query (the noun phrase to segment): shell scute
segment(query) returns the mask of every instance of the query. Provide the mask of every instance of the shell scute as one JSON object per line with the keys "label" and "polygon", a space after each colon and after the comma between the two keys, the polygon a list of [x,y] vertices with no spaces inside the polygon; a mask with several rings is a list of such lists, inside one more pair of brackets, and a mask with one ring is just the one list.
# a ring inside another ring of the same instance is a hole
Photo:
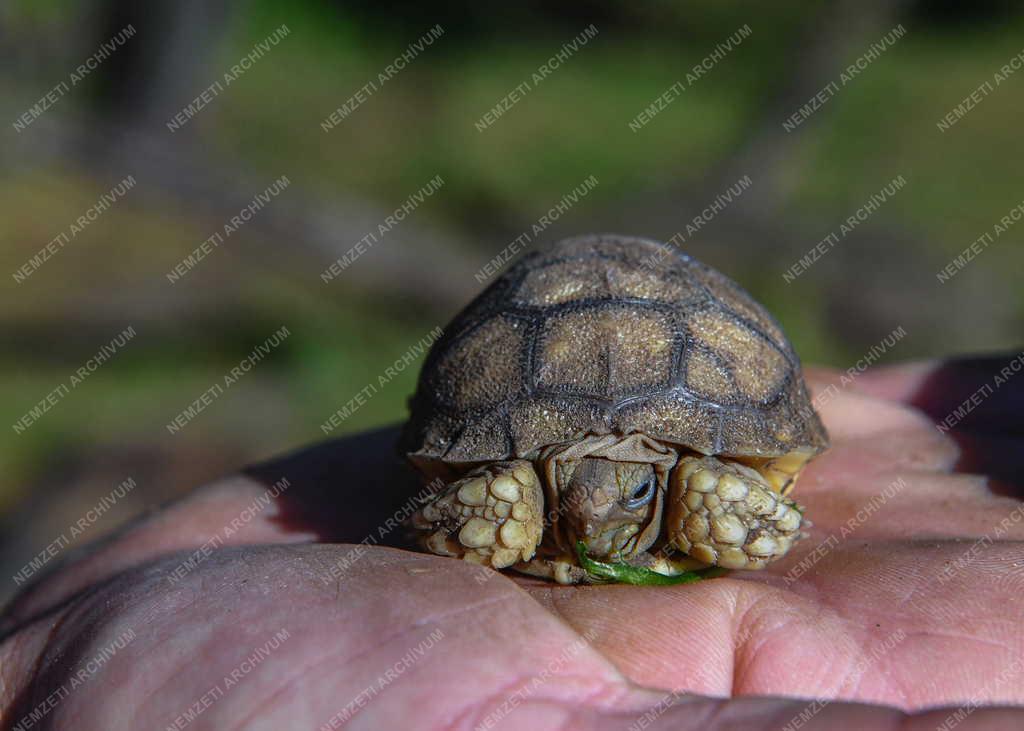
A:
{"label": "shell scute", "polygon": [[475,462],[533,456],[540,448],[588,434],[639,432],[704,453],[776,457],[797,448],[817,453],[828,444],[827,434],[810,402],[795,353],[773,317],[729,278],[664,244],[624,236],[582,236],[557,242],[550,250],[525,256],[462,311],[432,348],[421,374],[401,446],[414,457],[459,462]]}

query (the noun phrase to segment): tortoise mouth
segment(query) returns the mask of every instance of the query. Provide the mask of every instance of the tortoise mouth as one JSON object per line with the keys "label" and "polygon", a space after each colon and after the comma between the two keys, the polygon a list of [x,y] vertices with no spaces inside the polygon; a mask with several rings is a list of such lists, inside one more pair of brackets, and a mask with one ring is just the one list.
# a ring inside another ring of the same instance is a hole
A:
{"label": "tortoise mouth", "polygon": [[586,545],[588,554],[598,558],[604,558],[616,560],[632,557],[637,551],[639,538],[641,534],[641,525],[635,522],[617,522],[595,527],[591,525],[585,526],[580,530],[578,526],[572,526],[569,531],[570,545],[575,545],[579,541]]}

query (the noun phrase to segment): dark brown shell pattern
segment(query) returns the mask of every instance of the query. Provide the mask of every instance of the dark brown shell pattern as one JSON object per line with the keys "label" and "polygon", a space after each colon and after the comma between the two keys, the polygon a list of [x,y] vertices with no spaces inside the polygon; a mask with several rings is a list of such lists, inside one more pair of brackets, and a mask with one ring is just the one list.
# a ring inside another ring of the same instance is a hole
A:
{"label": "dark brown shell pattern", "polygon": [[733,281],[668,244],[605,234],[562,240],[547,251],[526,255],[457,315],[428,353],[399,448],[413,458],[459,463],[534,457],[541,448],[592,433],[640,433],[708,455],[779,456],[800,448],[815,454],[828,446],[828,436],[810,401],[796,354],[774,318]]}

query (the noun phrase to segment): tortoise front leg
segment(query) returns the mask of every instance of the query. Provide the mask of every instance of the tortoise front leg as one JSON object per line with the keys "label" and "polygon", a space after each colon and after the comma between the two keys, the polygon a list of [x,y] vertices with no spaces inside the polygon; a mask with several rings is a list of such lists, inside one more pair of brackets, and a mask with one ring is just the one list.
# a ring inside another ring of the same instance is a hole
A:
{"label": "tortoise front leg", "polygon": [[461,479],[451,482],[410,518],[410,524],[418,531],[421,545],[428,551],[438,555],[455,557],[494,568],[503,568],[532,558],[540,541],[543,525],[543,495],[540,481],[531,463],[523,460],[494,463],[475,469]]}
{"label": "tortoise front leg", "polygon": [[665,525],[668,539],[673,546],[704,563],[732,569],[758,569],[783,556],[801,536],[802,511],[794,501],[773,489],[769,480],[752,468],[731,460],[712,457],[683,456],[671,474]]}

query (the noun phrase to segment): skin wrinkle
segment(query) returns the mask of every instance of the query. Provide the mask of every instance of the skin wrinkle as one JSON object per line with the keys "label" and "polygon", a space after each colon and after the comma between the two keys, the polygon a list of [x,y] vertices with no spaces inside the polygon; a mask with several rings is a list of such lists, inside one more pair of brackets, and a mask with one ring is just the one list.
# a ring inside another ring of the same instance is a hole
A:
{"label": "skin wrinkle", "polygon": [[84,587],[80,592],[71,595],[62,599],[60,603],[48,607],[30,616],[20,619],[17,625],[12,626],[0,636],[0,642],[6,642],[10,639],[29,629],[32,625],[46,621],[50,617],[60,616],[60,612],[64,612],[79,599],[96,591],[104,585]]}
{"label": "skin wrinkle", "polygon": [[[571,607],[573,601],[578,593],[588,589],[576,586],[566,586],[568,587],[546,588],[546,593],[550,599],[550,605],[540,604],[554,613],[574,632],[583,637],[583,631],[570,618],[566,611],[566,607]],[[618,670],[617,666],[611,659],[606,657],[598,648],[598,638],[596,637],[588,643],[594,651]],[[660,688],[651,688],[648,690],[665,690]]]}
{"label": "skin wrinkle", "polygon": [[[8,709],[19,691],[19,689],[13,668],[17,665],[16,658],[28,655],[23,646],[30,645],[34,638],[30,635],[24,636],[16,635],[0,642],[0,709]],[[0,716],[0,721],[4,720]]]}
{"label": "skin wrinkle", "polygon": [[[556,588],[545,586],[544,591],[549,600],[548,604],[541,602],[531,592],[527,593],[544,608],[548,610],[570,630],[578,636],[583,637],[583,631],[571,619],[564,608],[570,605],[576,594],[586,589],[573,585],[569,586]],[[614,661],[599,650],[597,645],[599,637],[595,637],[588,641],[588,647],[618,673],[622,674]],[[650,691],[662,689],[648,688],[644,690]],[[624,678],[628,684],[628,679]]]}
{"label": "skin wrinkle", "polygon": [[514,680],[504,684],[483,699],[470,701],[465,704],[462,709],[446,720],[444,725],[439,728],[458,729],[464,721],[472,717],[474,713],[482,713],[482,708],[491,708],[492,702],[500,698],[501,702],[516,688],[526,681],[520,676]]}
{"label": "skin wrinkle", "polygon": [[[101,595],[106,592],[111,592],[118,583],[128,583],[127,578],[134,574],[148,574],[162,564],[173,562],[176,558],[173,556],[137,567],[111,577],[101,585],[87,589],[69,598],[61,608],[53,610],[62,612],[51,629],[46,642],[40,652],[36,669],[32,672],[33,683],[45,664],[47,668],[52,664],[47,658],[63,658],[65,647],[74,636],[84,634],[80,632],[70,638],[60,639],[56,637],[58,629],[69,619],[77,619],[76,614],[83,614],[86,618],[85,632],[94,630],[98,623],[101,627],[109,610],[110,599]],[[184,606],[175,608],[177,613],[191,608],[205,592],[197,592],[190,588],[194,599]],[[154,695],[178,679],[176,674],[170,674],[162,684],[156,687],[150,695]],[[166,642],[176,639],[175,634],[168,634],[166,638],[158,643],[151,651]],[[149,594],[140,587],[131,595],[136,598]],[[142,620],[134,623],[138,626],[148,626],[147,616],[143,615]],[[154,607],[153,614],[159,616],[161,607]],[[98,600],[104,605],[99,608],[91,607]],[[151,576],[149,582],[159,584],[155,576]],[[125,607],[137,605],[138,601],[126,603]],[[195,660],[193,659],[181,667],[186,668]],[[91,619],[97,612],[101,616],[97,619]],[[205,575],[199,581],[205,581]],[[90,655],[86,651],[83,656]],[[45,617],[38,620],[45,621]]]}
{"label": "skin wrinkle", "polygon": [[[582,637],[584,630],[580,629],[564,609],[571,605],[578,593],[589,589],[576,585],[553,587],[549,585],[532,589],[526,593],[543,608],[549,611],[571,632]],[[618,670],[614,663],[596,648],[598,636],[587,643],[594,651]],[[549,601],[546,604],[537,599],[534,593],[542,590]]]}
{"label": "skin wrinkle", "polygon": [[[0,723],[6,724],[9,720],[14,724],[14,718],[8,718],[9,714],[18,711],[22,704],[15,704],[21,694],[31,687],[43,666],[45,655],[45,649],[59,629],[65,617],[57,617],[52,622],[50,627],[44,630],[44,638],[36,639],[40,649],[35,658],[31,662],[31,667],[24,675],[25,681],[19,686],[8,686],[5,681],[3,689],[9,693],[0,707]],[[5,647],[0,657],[0,670],[6,668],[9,663],[12,667],[16,664],[6,662],[10,657],[10,651]],[[4,645],[8,645],[8,641],[4,640]],[[34,697],[34,692],[27,697]]]}
{"label": "skin wrinkle", "polygon": [[[106,587],[126,573],[132,572],[141,567],[158,564],[164,559],[170,557],[166,554],[151,559],[143,563],[127,567],[113,574],[106,576],[94,583],[78,588],[63,596],[57,601],[45,604],[26,617],[18,617],[17,623],[13,625],[0,637],[0,642],[21,631],[26,627],[52,613],[58,612],[68,607],[77,600],[86,598],[97,591]],[[18,613],[21,596],[4,608],[4,614],[0,619],[5,620],[11,619],[8,615]],[[194,553],[194,549],[186,549],[169,556],[179,555],[186,557]],[[97,552],[83,547],[83,555],[90,556]],[[30,586],[29,592],[35,588]]]}
{"label": "skin wrinkle", "polygon": [[[953,634],[934,631],[924,631],[912,629],[906,630],[907,638],[915,636],[922,637],[943,637],[966,641],[977,641],[1012,653],[1012,651],[1004,645],[973,636],[967,635],[960,636]],[[891,685],[887,687],[897,690],[905,708],[908,704],[909,694],[904,687]],[[921,584],[914,589],[901,600],[897,608],[904,608],[912,597],[919,592]],[[855,620],[847,617],[837,610],[836,618],[855,629],[857,628]],[[832,605],[827,594],[823,594],[818,598],[822,609]],[[875,665],[883,665],[883,661],[889,656],[887,652],[885,657],[879,658]],[[928,545],[934,545],[935,541],[922,541]],[[894,653],[897,648],[893,648]],[[846,696],[852,698],[856,696]]]}
{"label": "skin wrinkle", "polygon": [[[607,695],[611,695],[604,702],[603,707],[612,708],[619,703],[633,692],[632,684],[625,677],[620,675],[621,679],[619,683],[606,682],[596,688],[594,694],[584,700],[588,706],[593,699],[599,697],[603,698]],[[607,663],[614,668],[613,664],[605,658]],[[595,653],[603,658],[605,657],[595,650]],[[635,690],[644,690],[639,688],[635,688]]]}
{"label": "skin wrinkle", "polygon": [[[570,702],[554,697],[538,697],[531,693],[517,707],[521,707],[531,703],[550,703],[559,707],[562,703],[571,704],[571,707],[581,707],[596,710],[613,707],[618,700],[631,693],[627,682],[623,677],[615,682],[597,680],[584,676],[559,675],[548,681],[581,681],[582,685],[594,687],[582,697],[574,697]],[[474,722],[466,727],[475,729],[492,714],[500,711],[502,705],[512,697],[519,689],[529,687],[539,673],[519,675],[516,680],[503,685],[479,701],[473,701],[462,711],[438,727],[444,729],[458,728],[461,723],[472,718]],[[595,707],[590,704],[596,698],[603,698],[611,692],[615,694],[601,705]],[[497,722],[498,728],[507,715]],[[542,689],[548,685],[547,682],[540,685]],[[509,715],[515,712],[514,708]]]}
{"label": "skin wrinkle", "polygon": [[1007,654],[1014,655],[1013,650],[1007,646],[995,640],[989,640],[975,636],[969,635],[960,635],[955,633],[931,631],[926,632],[917,630],[910,630],[906,632],[908,638],[915,636],[937,637],[956,640],[960,641],[975,642],[1007,652]]}
{"label": "skin wrinkle", "polygon": [[[382,640],[375,638],[373,644],[347,659],[346,664],[354,664],[377,649],[383,644],[396,640],[428,624],[440,624],[443,620],[451,619],[484,607],[505,601],[518,591],[514,590],[470,604],[460,606],[450,611],[446,611],[431,617],[417,619],[402,630],[388,636]],[[150,694],[154,696],[177,679],[177,674],[172,674]],[[171,557],[141,569],[144,571],[151,570],[164,563],[172,563],[175,559]],[[412,553],[409,559],[400,560],[394,563],[404,563],[422,558]],[[200,584],[205,584],[208,578],[204,575],[199,577]],[[224,559],[223,553],[233,552],[232,549],[222,549],[220,559]],[[45,650],[40,655],[40,663],[47,655]],[[191,608],[194,602],[176,611]],[[174,639],[174,635],[168,635],[168,640]],[[206,597],[206,593],[201,591],[200,596]],[[82,611],[86,611],[83,607],[77,607]],[[191,661],[181,668],[191,665]],[[215,559],[212,554],[209,560]],[[243,558],[242,563],[248,563]],[[241,582],[231,582],[236,585]],[[60,650],[57,656],[62,656]]]}
{"label": "skin wrinkle", "polygon": [[[384,645],[392,642],[411,633],[417,629],[430,624],[442,624],[444,620],[448,620],[473,611],[505,601],[517,592],[513,587],[513,591],[507,592],[470,604],[460,606],[453,610],[417,620],[400,631],[387,636],[383,639],[376,639],[372,645],[345,660],[345,665],[353,665]],[[323,662],[319,660],[306,668],[274,693],[274,697],[279,696],[292,683],[314,667],[319,665]],[[394,562],[398,564],[415,562],[419,557],[415,555],[409,558],[403,557]],[[255,716],[255,711],[245,716],[242,723],[238,723],[238,728],[244,727],[244,722]],[[270,705],[268,699],[260,704],[260,708]],[[332,658],[336,653],[330,653],[323,661]]]}
{"label": "skin wrinkle", "polygon": [[[773,604],[779,595],[773,592],[760,597],[755,597],[752,603],[748,603],[742,614],[738,614],[735,609],[738,605],[738,592],[734,601],[733,620],[731,629],[734,648],[731,660],[731,670],[729,674],[731,681],[730,686],[727,690],[727,696],[735,696],[737,688],[742,686],[743,675],[755,664],[753,660],[757,655],[761,647],[770,639],[770,635],[765,637],[758,643],[753,638],[753,633],[737,645],[737,641],[744,635],[735,628],[744,626],[749,620],[749,616],[759,605],[771,601]],[[796,617],[780,616],[780,623],[770,631],[778,631],[784,628],[788,621],[797,621]],[[773,607],[769,611],[774,614],[779,614],[778,609]]]}
{"label": "skin wrinkle", "polygon": [[[732,682],[726,693],[735,696],[737,688],[742,686],[742,680],[751,667],[756,664],[755,659],[759,648],[771,640],[772,635],[759,637],[760,641],[750,651],[742,653],[742,662],[738,662],[741,658],[740,647],[736,648],[731,658],[732,668],[730,675]],[[812,602],[811,607],[819,617],[826,615],[834,621],[840,622],[854,631],[859,629],[855,619],[846,616],[833,606],[830,612],[824,601],[814,607]],[[749,616],[761,603],[777,600],[780,594],[773,593],[768,595],[755,597],[743,612],[738,621],[734,619],[731,625],[745,625],[749,620]],[[738,616],[736,608],[740,605],[739,595],[748,588],[740,585],[728,593],[733,607],[733,616]],[[578,632],[559,605],[559,599],[554,598],[554,606],[560,617],[564,618]],[[730,628],[731,635],[734,641],[742,634]],[[817,621],[809,620],[804,623],[808,626],[816,625]],[[751,640],[749,638],[743,647],[749,647]],[[776,632],[781,627],[772,627],[771,632]],[[551,590],[556,597],[561,593]],[[787,617],[795,622],[800,619]],[[673,692],[674,688],[665,692]],[[851,666],[856,663],[852,661]]]}
{"label": "skin wrinkle", "polygon": [[[341,647],[327,653],[310,663],[305,664],[299,671],[281,683],[277,689],[265,697],[248,713],[243,716],[234,726],[238,730],[244,729],[247,723],[252,719],[258,716],[262,709],[268,707],[287,690],[310,672],[326,662],[341,654],[346,648]],[[342,664],[350,664],[359,657],[349,658]],[[389,640],[382,641],[380,645],[388,644]],[[349,718],[353,718],[358,714],[358,710]],[[339,711],[347,706],[347,702]],[[401,636],[406,633],[397,633]],[[401,677],[405,677],[404,672]]]}
{"label": "skin wrinkle", "polygon": [[[178,667],[176,672],[169,673],[163,682],[156,686],[147,696],[150,699],[155,698],[171,684],[178,681],[181,673],[184,673],[196,660],[196,658],[190,657],[185,657],[183,663]],[[140,703],[136,708],[135,717],[145,707],[145,703]],[[203,658],[212,653],[208,650],[199,657]],[[167,639],[175,639],[174,635],[169,635]]]}
{"label": "skin wrinkle", "polygon": [[[834,622],[840,623],[848,632],[845,639],[854,640],[858,636],[864,637],[864,628],[858,625],[856,618],[849,616],[840,607],[836,606],[828,595],[819,591],[816,597],[816,603],[809,603],[816,615],[804,622],[805,626],[819,626],[821,618],[826,616]],[[848,681],[852,676],[852,671],[860,658],[850,658],[846,664],[846,675],[834,687],[836,693],[844,689]],[[840,699],[856,700],[859,682],[863,674],[857,678],[858,684],[847,689],[844,695],[835,697]],[[773,638],[768,633],[757,647],[761,647]],[[756,665],[752,659],[743,664],[748,669]],[[863,639],[856,643],[860,648],[864,644]],[[830,669],[829,674],[833,673],[835,669]],[[741,673],[733,677],[742,677]],[[773,628],[773,632],[779,628]]]}
{"label": "skin wrinkle", "polygon": [[[625,697],[631,694],[631,690],[625,681],[622,686],[618,686],[614,696],[601,705],[596,707],[590,703],[595,698],[604,696],[613,686],[609,684],[596,686],[594,691],[581,700],[574,701],[570,707],[581,708],[584,713],[592,713],[603,712],[606,708],[611,714],[615,714],[614,705]],[[547,702],[557,704],[558,700],[542,699],[542,702]],[[579,724],[583,724],[583,717],[578,717]],[[566,721],[572,721],[571,711]],[[580,728],[587,729],[586,725],[581,725]]]}
{"label": "skin wrinkle", "polygon": [[[858,692],[861,688],[862,681],[866,675],[874,671],[882,661],[884,657],[871,661],[863,641],[857,645],[857,657],[850,658],[843,673],[835,687],[835,698],[840,700],[847,699],[852,700],[859,697]],[[856,668],[862,661],[866,663],[859,674],[855,674]]]}
{"label": "skin wrinkle", "polygon": [[419,627],[427,624],[438,623],[442,620],[462,615],[470,612],[474,610],[500,603],[509,599],[518,592],[510,591],[500,595],[452,609],[425,619],[416,620],[411,627]]}
{"label": "skin wrinkle", "polygon": [[[889,683],[888,688],[897,690],[903,703],[903,707],[910,707],[910,692],[901,685],[893,683]],[[900,643],[902,644],[910,638],[916,636],[935,637],[947,636],[940,633],[928,633],[912,630],[907,632],[907,638]],[[954,707],[971,702],[969,695],[961,698],[948,699],[946,705]],[[891,667],[891,663],[882,664],[880,661],[879,665],[886,670],[887,677],[892,677]],[[897,650],[894,648],[893,653]]]}
{"label": "skin wrinkle", "polygon": [[[757,664],[756,660],[759,654],[764,655],[764,647],[777,638],[773,633],[777,633],[780,628],[772,628],[755,647],[753,652],[743,658],[742,667],[744,672],[736,674],[737,680],[751,673]],[[828,611],[828,607],[822,605],[817,612],[817,616],[827,615],[829,619],[840,622],[845,626],[853,626],[853,622],[835,611]],[[817,621],[808,619],[800,623],[805,629],[819,625]],[[844,687],[842,682],[838,684],[833,683],[834,692],[838,692]],[[842,639],[847,640],[851,639],[848,635],[844,635]],[[833,669],[829,668],[828,674],[833,673]],[[850,695],[851,700],[856,696]],[[795,623],[800,621],[796,618]],[[749,692],[740,694],[751,694]],[[849,663],[853,661],[851,657]],[[787,695],[782,697],[791,697]]]}
{"label": "skin wrinkle", "polygon": [[[196,658],[187,657],[182,665],[178,668],[178,672],[175,672],[168,675],[164,682],[154,688],[150,696],[156,696],[169,685],[179,679],[179,673],[184,672],[195,662]],[[206,651],[200,650],[200,659],[204,658],[211,654],[208,648]],[[165,641],[178,638],[174,634],[169,633]],[[201,647],[208,643],[200,642]],[[158,647],[163,644],[163,641],[157,644]],[[151,652],[156,648],[151,648]]]}
{"label": "skin wrinkle", "polygon": [[[94,594],[82,596],[77,599],[73,598],[66,612],[61,621],[73,616],[78,610],[88,614],[87,609],[81,606],[91,599],[95,599],[95,594],[98,594],[100,590],[110,590],[117,580],[122,578],[122,574],[117,574],[102,586],[95,588],[98,590]],[[175,682],[178,678],[177,674],[172,674],[167,677],[165,681],[149,692],[145,693],[145,699],[149,698],[157,694],[168,686]],[[155,647],[151,648],[151,652],[157,649],[165,643],[176,639],[173,633],[168,633],[167,637],[159,642]],[[199,595],[194,591],[194,596],[193,600],[183,607],[179,607],[174,611],[181,611],[192,606],[198,601]],[[46,649],[51,647],[54,637],[51,636],[47,642],[46,646],[40,654],[40,660],[47,655]],[[182,672],[190,664],[195,662],[196,658],[190,656],[181,667]],[[135,569],[131,569],[124,573],[130,573],[136,571],[145,571],[152,566],[143,565]],[[147,626],[148,622],[144,621],[136,622],[136,626]],[[93,629],[93,623],[89,622],[86,626],[87,629]],[[61,656],[62,650],[57,649],[57,657]],[[39,668],[33,673],[33,677],[38,676]],[[141,706],[144,702],[135,707],[137,716],[137,708]],[[62,642],[67,645],[67,640]],[[105,606],[106,602],[104,599],[103,603]]]}
{"label": "skin wrinkle", "polygon": [[[729,629],[733,643],[733,649],[727,674],[729,678],[729,687],[725,690],[729,697],[733,695],[738,684],[738,675],[742,672],[737,661],[742,648],[736,642],[741,636],[738,628],[743,626],[744,621],[756,604],[757,600],[752,604],[748,603],[741,613],[739,609],[739,590],[730,592],[729,613],[731,620]],[[741,645],[746,645],[750,638],[746,639]]]}
{"label": "skin wrinkle", "polygon": [[[885,677],[885,687],[894,691],[900,702],[899,707],[906,708],[911,706],[910,699],[910,694],[907,689],[900,683],[895,680],[895,657],[892,656],[898,652],[899,646],[897,646],[886,652],[884,656],[878,658],[869,669]],[[906,637],[898,643],[901,647],[906,640]]]}
{"label": "skin wrinkle", "polygon": [[[921,594],[921,599],[926,600],[928,595],[928,589],[935,587],[935,583],[911,583],[912,589],[904,594],[896,605],[897,610],[905,608],[909,604],[914,607],[910,600]],[[926,544],[934,545],[933,541],[927,541]],[[953,543],[949,541],[944,541],[947,545]],[[927,579],[929,577],[914,577],[917,578]]]}

